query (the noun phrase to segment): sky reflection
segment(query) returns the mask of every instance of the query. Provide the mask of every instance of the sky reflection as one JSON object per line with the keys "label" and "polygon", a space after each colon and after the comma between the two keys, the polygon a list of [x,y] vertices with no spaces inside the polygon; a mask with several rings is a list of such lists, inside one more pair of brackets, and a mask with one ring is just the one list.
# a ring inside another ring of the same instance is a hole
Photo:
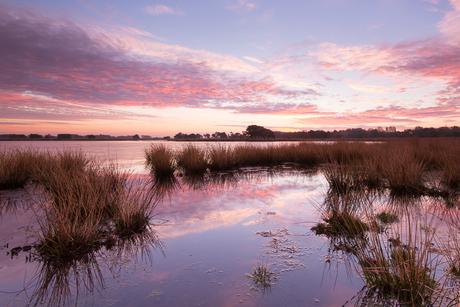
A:
{"label": "sky reflection", "polygon": [[[241,303],[247,306],[278,306],[288,303],[292,306],[315,304],[315,299],[320,300],[322,306],[335,306],[353,296],[362,286],[362,281],[347,271],[346,258],[338,252],[333,257],[328,250],[327,238],[313,235],[309,228],[320,219],[320,212],[314,207],[322,201],[326,187],[324,178],[314,170],[303,170],[284,166],[280,168],[246,169],[228,174],[207,175],[199,179],[195,178],[179,177],[177,183],[162,191],[164,199],[155,207],[152,229],[162,245],[134,244],[122,249],[102,250],[85,261],[72,264],[59,278],[64,281],[64,293],[72,293],[72,297],[66,297],[67,301],[77,305],[124,306],[166,305],[173,306],[197,305],[206,306],[233,306]],[[21,253],[12,259],[6,255],[6,248],[0,258],[0,289],[11,293],[0,293],[0,304],[26,305],[31,298],[46,297],[55,290],[41,288],[54,266],[36,262],[25,262],[26,253]],[[276,285],[264,294],[255,290],[252,281],[246,277],[259,260],[267,262],[279,275]],[[33,212],[29,211],[14,220],[6,215],[1,226],[2,242],[10,242],[10,247],[22,245],[25,239],[24,232],[17,232],[18,228],[29,224]],[[92,291],[80,291],[80,297],[75,296],[77,290],[76,281],[81,278],[86,281],[98,281],[98,276],[104,276]],[[21,292],[25,284],[29,285],[27,292]],[[272,233],[265,237],[260,233]],[[325,260],[332,259],[332,265]],[[334,296],[329,295],[334,288]]]}

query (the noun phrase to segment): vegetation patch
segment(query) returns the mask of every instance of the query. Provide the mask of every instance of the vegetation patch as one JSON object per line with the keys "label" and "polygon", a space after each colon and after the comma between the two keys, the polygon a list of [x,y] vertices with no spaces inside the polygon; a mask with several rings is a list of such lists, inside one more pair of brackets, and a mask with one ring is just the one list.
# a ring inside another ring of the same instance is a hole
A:
{"label": "vegetation patch", "polygon": [[258,261],[258,265],[254,266],[252,272],[245,276],[253,282],[253,289],[265,293],[266,290],[270,290],[272,286],[274,286],[277,278],[277,274],[272,271],[272,267],[269,267],[265,262]]}
{"label": "vegetation patch", "polygon": [[380,213],[376,215],[376,217],[378,220],[384,224],[389,224],[394,223],[399,221],[399,219],[397,215],[383,211],[383,212]]}

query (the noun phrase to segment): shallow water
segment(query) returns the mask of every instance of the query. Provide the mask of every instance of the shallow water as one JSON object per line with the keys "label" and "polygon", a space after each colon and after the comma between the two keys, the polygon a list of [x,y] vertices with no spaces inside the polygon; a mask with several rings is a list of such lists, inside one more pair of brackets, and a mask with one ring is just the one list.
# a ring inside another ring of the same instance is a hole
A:
{"label": "shallow water", "polygon": [[[70,263],[52,263],[40,262],[28,251],[12,255],[13,248],[36,242],[37,228],[32,204],[40,197],[31,190],[1,191],[0,250],[0,306],[26,306],[42,299],[52,305],[105,306],[340,306],[352,306],[364,284],[358,275],[351,259],[342,251],[332,251],[333,243],[324,236],[315,236],[310,229],[322,219],[318,208],[323,202],[328,186],[322,174],[314,169],[304,169],[289,163],[275,168],[244,168],[237,171],[214,174],[200,178],[179,177],[176,185],[166,193],[156,207],[152,230],[159,239],[107,250],[102,249],[92,256]],[[44,142],[31,142],[33,147],[82,150],[91,155],[112,159],[129,166],[138,174],[148,181],[149,175],[143,167],[143,150],[150,142],[123,141],[111,142]],[[258,287],[247,276],[257,264],[264,264],[276,274],[276,282],[269,288]],[[0,142],[2,147],[16,145],[8,142]],[[179,147],[183,143],[171,143]]]}
{"label": "shallow water", "polygon": [[[31,252],[21,252],[17,255],[11,255],[11,249],[33,243],[36,229],[31,204],[37,195],[28,196],[24,190],[1,192],[2,199],[0,273],[0,305],[24,306],[35,301],[39,295],[53,297],[58,293],[61,298],[60,304],[110,306],[140,306],[151,305],[184,306],[333,306],[341,305],[354,296],[364,285],[356,273],[346,265],[346,257],[340,253],[330,256],[328,239],[311,234],[310,227],[319,221],[320,215],[314,206],[322,201],[326,185],[321,175],[314,170],[304,170],[287,165],[277,168],[248,168],[235,172],[217,174],[204,182],[179,177],[179,185],[165,196],[155,209],[154,229],[162,244],[129,247],[123,250],[101,250],[92,259],[84,259],[74,264],[56,265],[31,261]],[[32,147],[51,148],[80,149],[92,155],[116,158],[118,162],[130,164],[140,175],[148,176],[143,168],[143,148],[150,144],[143,142],[30,142]],[[247,276],[258,263],[266,263],[277,275],[276,284],[269,288],[256,289],[252,281]],[[61,278],[55,284],[48,284],[50,276]]]}

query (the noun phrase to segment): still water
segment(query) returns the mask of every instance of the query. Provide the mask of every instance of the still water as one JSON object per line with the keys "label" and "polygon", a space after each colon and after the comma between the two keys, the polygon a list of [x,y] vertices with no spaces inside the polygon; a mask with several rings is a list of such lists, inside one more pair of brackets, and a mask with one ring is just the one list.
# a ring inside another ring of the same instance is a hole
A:
{"label": "still water", "polygon": [[[210,175],[200,181],[181,176],[175,188],[169,191],[156,207],[153,223],[158,240],[153,243],[139,244],[116,250],[101,250],[93,257],[68,264],[52,265],[34,260],[28,251],[12,255],[11,249],[34,243],[37,227],[31,205],[36,196],[23,190],[1,192],[0,249],[0,306],[22,306],[33,305],[37,298],[49,296],[54,304],[86,306],[341,306],[352,300],[364,285],[345,254],[331,251],[331,244],[326,237],[313,235],[310,228],[322,218],[316,207],[322,203],[328,184],[317,170],[299,168],[294,165],[283,165],[275,168],[246,168],[231,172]],[[0,147],[33,147],[48,149],[70,149],[77,150],[122,164],[148,179],[149,175],[143,165],[143,151],[151,142],[128,141],[54,142],[0,142]],[[264,263],[277,275],[273,287],[259,288],[247,276],[255,266]],[[167,142],[167,146],[182,146],[182,143]]]}

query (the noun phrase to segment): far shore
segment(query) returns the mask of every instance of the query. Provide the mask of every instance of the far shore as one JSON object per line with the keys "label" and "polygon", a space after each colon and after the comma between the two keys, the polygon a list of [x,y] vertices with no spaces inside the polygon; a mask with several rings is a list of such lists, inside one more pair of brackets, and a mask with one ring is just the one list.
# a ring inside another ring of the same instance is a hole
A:
{"label": "far shore", "polygon": [[412,139],[410,138],[316,138],[312,139],[298,138],[286,138],[264,139],[239,139],[235,138],[219,139],[127,139],[107,138],[93,139],[83,138],[79,139],[75,138],[74,139],[40,138],[35,139],[23,138],[6,138],[4,139],[0,139],[0,141],[25,141],[29,142],[42,141],[91,141],[89,142],[98,141],[136,141],[147,142],[156,141],[179,142],[323,142],[352,141],[356,142],[379,141],[391,140],[400,139]]}

